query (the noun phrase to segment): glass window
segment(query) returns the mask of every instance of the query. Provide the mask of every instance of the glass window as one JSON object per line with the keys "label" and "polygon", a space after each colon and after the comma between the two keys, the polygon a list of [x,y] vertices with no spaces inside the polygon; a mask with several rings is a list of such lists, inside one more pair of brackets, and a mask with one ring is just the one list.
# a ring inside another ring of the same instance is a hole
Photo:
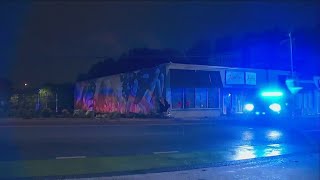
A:
{"label": "glass window", "polygon": [[185,97],[184,104],[185,102],[185,106],[183,107],[188,108],[194,108],[195,106],[195,89],[193,88],[186,88],[184,92]]}
{"label": "glass window", "polygon": [[172,108],[175,109],[179,109],[183,108],[183,89],[181,88],[173,88],[171,89],[172,103]]}
{"label": "glass window", "polygon": [[196,88],[195,91],[195,108],[207,108],[207,88]]}
{"label": "glass window", "polygon": [[208,107],[211,108],[219,108],[219,88],[209,88],[208,91]]}

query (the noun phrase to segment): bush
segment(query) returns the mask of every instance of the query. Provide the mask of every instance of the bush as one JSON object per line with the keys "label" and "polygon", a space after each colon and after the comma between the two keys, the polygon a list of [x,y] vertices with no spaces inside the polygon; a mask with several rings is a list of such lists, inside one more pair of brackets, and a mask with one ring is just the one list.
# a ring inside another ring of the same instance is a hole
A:
{"label": "bush", "polygon": [[85,112],[84,111],[79,109],[80,110],[75,110],[73,115],[74,117],[83,118],[85,117]]}
{"label": "bush", "polygon": [[161,118],[165,115],[159,113],[152,112],[149,114],[145,116],[148,118]]}
{"label": "bush", "polygon": [[10,108],[8,114],[9,117],[19,117],[20,113],[19,115],[19,110],[15,108]]}
{"label": "bush", "polygon": [[110,116],[110,114],[108,113],[103,113],[105,114],[101,114],[101,118],[109,118]]}
{"label": "bush", "polygon": [[71,114],[68,109],[63,109],[61,113],[62,113],[63,117],[70,117],[71,115]]}
{"label": "bush", "polygon": [[130,112],[128,113],[127,113],[124,115],[126,119],[127,118],[132,118],[136,117],[136,114],[131,112]]}
{"label": "bush", "polygon": [[30,119],[34,117],[35,117],[36,113],[35,114],[34,110],[21,108],[14,112],[13,116],[16,117],[21,117],[26,119]]}
{"label": "bush", "polygon": [[121,117],[121,114],[117,112],[112,112],[109,117],[111,118],[109,119],[117,119]]}
{"label": "bush", "polygon": [[0,108],[0,117],[7,117],[8,116],[8,112],[7,111],[6,112],[4,108]]}
{"label": "bush", "polygon": [[94,111],[89,110],[89,112],[88,110],[85,114],[85,117],[90,118],[94,118],[95,116],[95,115]]}
{"label": "bush", "polygon": [[47,118],[47,117],[51,117],[53,114],[52,110],[48,108],[44,108],[41,112],[41,116]]}
{"label": "bush", "polygon": [[96,113],[95,116],[97,118],[102,118],[102,114],[100,114]]}
{"label": "bush", "polygon": [[136,113],[134,117],[139,118],[146,118],[148,116],[145,114],[141,113],[137,113],[137,115]]}

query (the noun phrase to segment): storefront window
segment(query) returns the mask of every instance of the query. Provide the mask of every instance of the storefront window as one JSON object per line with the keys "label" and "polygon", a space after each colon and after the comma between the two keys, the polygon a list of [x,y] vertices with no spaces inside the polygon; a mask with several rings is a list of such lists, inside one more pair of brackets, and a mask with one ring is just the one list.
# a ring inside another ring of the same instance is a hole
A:
{"label": "storefront window", "polygon": [[207,108],[207,88],[195,88],[195,108]]}
{"label": "storefront window", "polygon": [[194,108],[195,106],[195,89],[193,88],[186,88],[184,92],[185,100],[184,99],[185,106],[183,107],[188,108]]}
{"label": "storefront window", "polygon": [[175,109],[181,109],[200,108],[220,108],[220,104],[219,100],[220,92],[219,88],[172,88],[171,90],[172,104],[172,108]]}
{"label": "storefront window", "polygon": [[219,88],[209,88],[208,91],[208,107],[211,108],[219,108]]}
{"label": "storefront window", "polygon": [[183,108],[183,89],[181,88],[173,88],[172,90],[171,88],[172,104],[172,108],[175,109],[179,109]]}

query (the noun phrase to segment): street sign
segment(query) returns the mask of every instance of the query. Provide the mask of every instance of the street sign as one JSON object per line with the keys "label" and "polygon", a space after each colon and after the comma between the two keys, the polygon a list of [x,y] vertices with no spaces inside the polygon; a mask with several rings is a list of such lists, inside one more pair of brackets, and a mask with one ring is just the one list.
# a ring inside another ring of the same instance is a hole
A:
{"label": "street sign", "polygon": [[300,90],[304,89],[302,87],[298,85],[298,81],[294,79],[287,79],[286,82],[287,87],[292,94],[297,94]]}

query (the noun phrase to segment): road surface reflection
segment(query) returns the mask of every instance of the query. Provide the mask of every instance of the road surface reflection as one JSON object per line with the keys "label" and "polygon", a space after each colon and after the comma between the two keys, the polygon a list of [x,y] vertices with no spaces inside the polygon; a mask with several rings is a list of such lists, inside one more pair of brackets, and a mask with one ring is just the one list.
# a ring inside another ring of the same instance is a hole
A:
{"label": "road surface reflection", "polygon": [[272,141],[277,141],[281,140],[282,136],[282,132],[277,130],[269,130],[265,132],[263,137],[270,143],[271,143],[273,144],[259,145],[254,145],[255,136],[256,136],[253,131],[247,130],[242,132],[242,137],[241,135],[242,141],[246,141],[246,144],[238,146],[231,150],[232,154],[231,159],[234,160],[240,160],[257,158],[262,157],[278,156],[281,155],[294,152],[297,152],[303,148],[304,147],[295,146],[288,144],[286,144],[272,143]]}

